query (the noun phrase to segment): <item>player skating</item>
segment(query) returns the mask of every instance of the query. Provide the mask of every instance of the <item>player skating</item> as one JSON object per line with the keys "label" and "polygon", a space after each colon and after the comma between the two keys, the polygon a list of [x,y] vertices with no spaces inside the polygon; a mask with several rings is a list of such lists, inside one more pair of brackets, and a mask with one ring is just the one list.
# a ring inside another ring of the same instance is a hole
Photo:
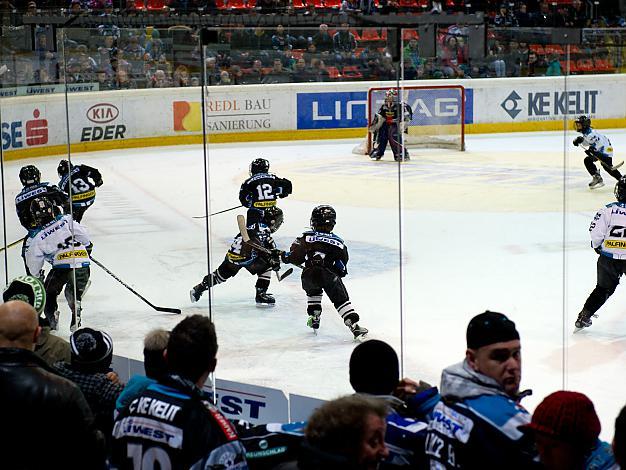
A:
{"label": "player skating", "polygon": [[575,323],[576,328],[581,329],[592,325],[591,318],[614,292],[622,274],[626,273],[626,176],[623,176],[616,184],[614,192],[617,201],[609,204],[598,211],[590,225],[591,245],[599,255],[597,262],[597,285],[587,299]]}
{"label": "player skating", "polygon": [[402,127],[407,132],[406,125],[413,119],[413,113],[411,107],[407,104],[399,101],[397,91],[393,89],[386,90],[384,102],[374,117],[374,121],[368,130],[373,133],[373,148],[370,154],[371,159],[379,160],[383,157],[388,141],[394,155],[395,161],[405,161],[409,160],[409,155],[408,151],[402,142]]}
{"label": "player skating", "polygon": [[[37,225],[31,214],[30,206],[35,197],[44,197],[51,201],[55,207],[55,214],[60,214],[63,210],[67,211],[69,207],[68,195],[64,193],[57,187],[46,182],[41,182],[41,175],[39,169],[32,165],[28,165],[21,168],[19,175],[23,188],[15,199],[16,210],[18,218],[22,226],[30,233],[36,229]],[[27,275],[33,274],[37,275],[39,273],[30,273],[25,261],[25,256],[30,238],[26,236],[22,245],[22,258],[23,258]]]}
{"label": "player skating", "polygon": [[586,156],[584,160],[585,167],[592,177],[592,181],[588,184],[590,189],[596,189],[604,186],[604,182],[599,170],[595,164],[596,160],[599,161],[606,171],[617,180],[621,179],[621,174],[617,169],[621,164],[614,166],[612,161],[613,153],[613,149],[610,140],[604,135],[599,133],[591,127],[591,121],[588,116],[582,115],[575,120],[575,129],[582,134],[573,141],[574,146],[582,146],[585,150]]}
{"label": "player skating", "polygon": [[229,250],[220,266],[212,273],[204,277],[201,283],[193,287],[190,292],[191,302],[197,302],[205,291],[214,286],[220,284],[233,277],[244,267],[252,274],[258,276],[256,284],[256,294],[255,299],[257,306],[274,306],[275,302],[273,295],[267,292],[270,284],[272,270],[278,270],[280,266],[280,251],[276,249],[275,243],[271,236],[280,226],[283,222],[283,211],[277,207],[265,208],[263,221],[248,226],[248,233],[252,243],[261,246],[270,252],[265,252],[254,248],[251,244],[244,243],[240,233],[234,239]]}
{"label": "player skating", "polygon": [[265,209],[276,206],[277,198],[286,198],[292,191],[292,184],[288,179],[280,178],[273,174],[269,173],[270,164],[266,159],[258,158],[251,162],[249,170],[250,177],[242,184],[239,194],[239,199],[243,207],[248,208],[246,222],[249,227],[263,220]]}
{"label": "player skating", "polygon": [[70,179],[71,181],[72,214],[75,221],[80,222],[86,210],[94,203],[96,194],[95,188],[100,187],[103,183],[102,177],[100,173],[97,169],[84,165],[72,165],[66,160],[61,160],[57,169],[58,174],[61,179],[59,183],[59,188],[70,195]]}
{"label": "player skating", "polygon": [[289,252],[282,253],[282,260],[287,263],[304,266],[301,278],[302,286],[307,295],[308,301],[307,311],[308,315],[307,325],[315,330],[319,329],[322,310],[322,296],[325,292],[356,339],[367,334],[368,330],[358,325],[359,317],[352,306],[346,289],[342,279],[347,274],[348,250],[344,241],[332,231],[336,223],[336,212],[330,205],[320,205],[313,209],[310,221],[312,230],[305,232],[293,242]]}
{"label": "player skating", "polygon": [[57,298],[65,286],[65,297],[72,313],[70,329],[73,333],[81,324],[81,300],[90,277],[90,262],[89,255],[92,245],[85,227],[75,221],[68,215],[55,215],[53,205],[47,198],[34,198],[31,204],[31,213],[38,226],[37,230],[30,236],[31,240],[26,255],[26,261],[30,271],[38,273],[43,267],[45,260],[51,264],[52,268],[46,277],[44,283],[47,298],[44,313],[50,324],[51,329],[57,329],[59,315]]}

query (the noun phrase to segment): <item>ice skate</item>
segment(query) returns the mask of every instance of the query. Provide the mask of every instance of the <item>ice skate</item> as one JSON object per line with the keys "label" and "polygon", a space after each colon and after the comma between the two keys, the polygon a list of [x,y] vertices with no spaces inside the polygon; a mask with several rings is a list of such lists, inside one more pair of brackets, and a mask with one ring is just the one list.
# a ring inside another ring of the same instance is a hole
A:
{"label": "ice skate", "polygon": [[58,321],[60,314],[58,310],[50,314],[45,314],[47,320],[48,320],[50,327],[51,330],[58,330]]}
{"label": "ice skate", "polygon": [[275,304],[275,299],[271,293],[267,293],[265,289],[257,288],[256,295],[255,299],[257,307],[273,307]]}
{"label": "ice skate", "polygon": [[576,328],[574,332],[577,332],[592,325],[591,317],[596,316],[587,311],[583,309],[579,314],[577,319],[575,323],[575,328]]}
{"label": "ice skate", "polygon": [[198,301],[201,297],[203,293],[206,289],[204,288],[203,284],[199,284],[195,286],[190,290],[190,298],[192,303],[194,303]]}
{"label": "ice skate", "polygon": [[70,326],[70,332],[73,333],[78,329],[81,327],[81,310],[80,306],[76,309],[76,313],[72,313],[72,318]]}
{"label": "ice skate", "polygon": [[595,189],[603,187],[604,185],[603,179],[599,173],[596,173],[596,174],[592,176],[592,180],[589,184],[589,188],[591,189]]}
{"label": "ice skate", "polygon": [[370,157],[373,160],[377,161],[381,159],[383,157],[376,151],[378,150],[375,150],[371,152]]}
{"label": "ice skate", "polygon": [[307,326],[313,329],[315,333],[317,333],[316,329],[319,329],[320,323],[321,312],[316,312],[314,313],[309,315],[307,321]]}
{"label": "ice skate", "polygon": [[354,339],[357,340],[363,339],[364,336],[367,335],[368,331],[367,329],[358,325],[358,323],[352,323],[352,321],[348,319],[344,321],[345,325],[348,326],[348,327],[353,334],[354,335]]}

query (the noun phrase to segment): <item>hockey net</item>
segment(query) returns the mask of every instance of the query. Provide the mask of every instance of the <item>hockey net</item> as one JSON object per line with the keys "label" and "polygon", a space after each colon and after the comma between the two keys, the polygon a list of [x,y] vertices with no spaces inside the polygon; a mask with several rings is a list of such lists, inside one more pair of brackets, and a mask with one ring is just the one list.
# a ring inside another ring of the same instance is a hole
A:
{"label": "hockey net", "polygon": [[[401,124],[405,129],[402,134],[404,143],[408,148],[450,148],[465,151],[465,88],[458,85],[443,86],[405,86],[397,89],[400,101],[409,105],[413,112],[413,117],[409,123]],[[374,116],[383,104],[386,92],[390,87],[368,89],[367,113],[368,127],[374,122]],[[368,132],[366,139],[354,149],[354,153],[369,155],[373,148],[373,133]]]}

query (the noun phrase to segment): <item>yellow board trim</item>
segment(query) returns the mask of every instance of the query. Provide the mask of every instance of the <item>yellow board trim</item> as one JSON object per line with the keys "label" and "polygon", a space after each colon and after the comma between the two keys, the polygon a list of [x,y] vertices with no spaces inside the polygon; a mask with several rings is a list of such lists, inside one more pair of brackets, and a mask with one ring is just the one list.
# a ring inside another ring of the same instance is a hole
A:
{"label": "yellow board trim", "polygon": [[[341,129],[288,130],[257,132],[212,134],[208,136],[208,143],[230,143],[276,141],[319,140],[358,138],[365,138],[367,132],[366,128],[348,128]],[[203,138],[201,134],[184,134],[169,136],[134,138],[120,140],[74,143],[70,148],[72,153],[89,152],[96,151],[178,145],[195,145],[203,143]],[[564,124],[563,120],[518,122],[504,123],[478,123],[466,125],[465,130],[467,134],[482,134],[512,132],[549,131],[562,131]],[[17,150],[8,150],[3,153],[6,161],[43,156],[67,154],[67,145],[56,145],[52,146],[31,147]],[[626,118],[614,118],[610,119],[593,119],[594,127],[600,129],[626,127]],[[567,122],[567,130],[573,130],[573,119]]]}

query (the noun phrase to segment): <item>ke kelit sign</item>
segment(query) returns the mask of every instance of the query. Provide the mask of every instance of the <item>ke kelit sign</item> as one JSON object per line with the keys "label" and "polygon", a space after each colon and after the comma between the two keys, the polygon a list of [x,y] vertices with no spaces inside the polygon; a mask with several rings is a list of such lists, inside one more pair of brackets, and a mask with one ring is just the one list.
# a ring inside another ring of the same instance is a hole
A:
{"label": "ke kelit sign", "polygon": [[550,91],[546,90],[534,91],[513,90],[498,104],[511,120],[539,120],[567,115],[593,115],[597,113],[600,91],[595,89],[589,90],[562,90]]}

